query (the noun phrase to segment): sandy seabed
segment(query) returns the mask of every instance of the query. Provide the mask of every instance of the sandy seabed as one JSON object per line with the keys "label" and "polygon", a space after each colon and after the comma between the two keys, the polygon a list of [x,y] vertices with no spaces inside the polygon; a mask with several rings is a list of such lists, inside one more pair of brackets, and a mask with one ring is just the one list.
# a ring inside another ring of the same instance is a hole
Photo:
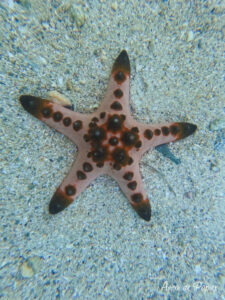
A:
{"label": "sandy seabed", "polygon": [[[225,290],[224,243],[225,116],[225,79],[224,75],[225,7],[223,1],[103,1],[69,1],[1,0],[0,5],[0,131],[1,174],[0,183],[0,298],[7,299],[223,299]],[[73,144],[63,136],[41,123],[23,110],[18,100],[21,93],[45,97],[48,91],[56,90],[70,98],[76,111],[89,113],[98,107],[104,95],[113,61],[123,48],[129,53],[131,65],[131,112],[138,121],[146,123],[158,123],[166,121],[182,121],[197,124],[198,129],[194,135],[169,146],[171,153],[180,160],[180,165],[155,150],[147,152],[140,163],[145,186],[152,206],[152,217],[149,223],[139,218],[115,182],[107,176],[101,176],[88,187],[76,200],[73,205],[58,215],[49,216],[47,206],[54,192],[68,171],[76,155],[77,151]]]}

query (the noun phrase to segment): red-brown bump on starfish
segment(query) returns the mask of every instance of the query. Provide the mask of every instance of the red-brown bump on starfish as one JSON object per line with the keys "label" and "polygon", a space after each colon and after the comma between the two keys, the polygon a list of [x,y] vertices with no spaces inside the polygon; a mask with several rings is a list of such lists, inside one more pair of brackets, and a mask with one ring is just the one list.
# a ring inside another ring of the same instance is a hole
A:
{"label": "red-brown bump on starfish", "polygon": [[75,143],[78,148],[78,153],[77,158],[66,177],[56,191],[51,200],[49,206],[49,213],[55,214],[63,210],[72,203],[77,196],[98,176],[102,174],[107,174],[115,179],[135,210],[144,220],[149,221],[151,216],[151,210],[148,198],[142,182],[139,166],[140,159],[145,152],[150,149],[159,145],[179,140],[192,134],[196,130],[197,126],[189,123],[180,122],[170,123],[165,123],[158,125],[147,125],[139,123],[133,119],[130,113],[129,106],[129,94],[130,64],[127,52],[124,49],[119,55],[114,63],[106,94],[104,100],[100,106],[95,112],[88,115],[75,112],[70,109],[65,105],[61,105],[51,101],[28,95],[21,95],[20,101],[25,110],[66,136]]}

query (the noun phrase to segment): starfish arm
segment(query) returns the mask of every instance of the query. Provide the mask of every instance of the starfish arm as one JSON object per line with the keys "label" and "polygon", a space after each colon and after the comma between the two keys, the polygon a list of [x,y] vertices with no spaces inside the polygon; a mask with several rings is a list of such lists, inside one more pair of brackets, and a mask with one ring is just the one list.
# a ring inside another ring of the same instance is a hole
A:
{"label": "starfish arm", "polygon": [[77,140],[77,136],[82,132],[82,128],[87,118],[86,115],[75,112],[65,106],[41,98],[28,95],[23,95],[20,97],[20,101],[24,109],[37,118],[48,125],[66,136],[74,142]]}
{"label": "starfish arm", "polygon": [[129,199],[130,203],[140,217],[147,221],[149,221],[151,217],[151,207],[145,190],[143,184],[138,163],[135,163],[131,165],[133,166],[128,166],[123,168],[119,171],[115,171],[114,170],[112,174],[110,174],[117,182],[123,192],[128,199]]}
{"label": "starfish arm", "polygon": [[66,177],[65,177],[63,181],[57,189],[52,198],[49,204],[49,214],[56,214],[60,212],[70,205],[79,194],[98,176],[99,176],[101,172],[96,172],[95,167],[89,159],[86,159],[86,154],[79,152],[77,158]]}
{"label": "starfish arm", "polygon": [[166,144],[168,143],[177,141],[181,139],[185,138],[194,133],[197,128],[197,126],[193,124],[189,123],[181,122],[176,122],[172,123],[167,123],[156,125],[150,125],[152,126],[141,124],[139,123],[138,127],[140,132],[140,136],[142,140],[142,145],[140,148],[140,153],[141,155],[150,149],[159,145]]}
{"label": "starfish arm", "polygon": [[130,73],[130,65],[129,58],[127,53],[124,49],[116,59],[113,65],[110,78],[107,89],[104,99],[102,103],[98,109],[98,112],[117,113],[121,113],[125,114],[129,113],[129,95]]}

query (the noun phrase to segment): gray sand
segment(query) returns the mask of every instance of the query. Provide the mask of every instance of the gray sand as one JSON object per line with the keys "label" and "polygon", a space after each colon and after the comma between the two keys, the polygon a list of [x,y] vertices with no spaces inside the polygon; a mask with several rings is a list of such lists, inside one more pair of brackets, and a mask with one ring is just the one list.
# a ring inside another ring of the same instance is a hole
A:
{"label": "gray sand", "polygon": [[[222,1],[157,1],[70,1],[0,0],[0,91],[1,95],[0,118],[1,140],[0,225],[0,298],[9,299],[224,299],[225,272],[224,267],[224,175],[225,132],[224,125],[225,83],[224,78],[225,7]],[[45,97],[48,91],[56,90],[71,99],[76,111],[89,113],[98,107],[104,95],[113,61],[123,48],[129,53],[132,68],[131,85],[131,110],[137,120],[148,123],[157,123],[165,121],[184,121],[198,124],[198,131],[192,136],[169,146],[170,150],[181,162],[179,165],[155,150],[146,153],[141,162],[141,170],[153,211],[150,223],[145,222],[137,216],[115,182],[107,176],[100,177],[76,199],[73,205],[58,215],[50,216],[47,211],[49,200],[69,169],[76,155],[76,149],[71,142],[24,111],[18,101],[19,95],[28,93]]]}

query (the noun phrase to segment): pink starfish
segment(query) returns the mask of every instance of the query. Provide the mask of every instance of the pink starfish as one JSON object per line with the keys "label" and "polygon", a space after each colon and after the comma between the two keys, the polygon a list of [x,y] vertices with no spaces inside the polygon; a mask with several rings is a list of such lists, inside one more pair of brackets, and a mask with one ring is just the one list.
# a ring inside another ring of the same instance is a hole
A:
{"label": "pink starfish", "polygon": [[139,123],[132,118],[129,109],[129,94],[130,64],[127,52],[124,49],[117,58],[113,66],[106,94],[104,100],[98,109],[93,113],[88,115],[75,112],[70,109],[65,105],[61,105],[51,101],[28,95],[21,95],[20,101],[25,110],[66,136],[76,144],[78,148],[78,156],[68,174],[56,191],[51,200],[49,206],[49,213],[55,214],[61,211],[71,204],[78,195],[98,176],[102,174],[107,174],[115,179],[137,213],[148,222],[151,216],[151,210],[149,201],[142,182],[139,166],[140,159],[144,153],[150,149],[159,145],[179,140],[192,134],[196,130],[197,126],[189,123],[166,123],[158,125],[148,125]]}

